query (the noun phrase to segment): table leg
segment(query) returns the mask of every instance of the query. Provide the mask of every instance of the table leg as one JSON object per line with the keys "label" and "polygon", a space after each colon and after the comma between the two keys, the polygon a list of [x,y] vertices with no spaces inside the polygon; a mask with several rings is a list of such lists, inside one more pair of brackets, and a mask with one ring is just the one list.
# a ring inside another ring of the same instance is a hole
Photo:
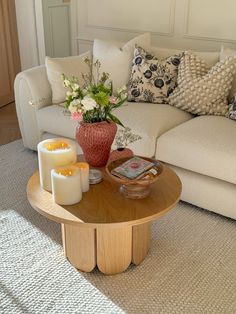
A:
{"label": "table leg", "polygon": [[132,227],[132,262],[136,265],[140,264],[144,259],[145,258],[150,247],[150,223],[144,223],[146,224],[137,225]]}
{"label": "table leg", "polygon": [[85,228],[67,224],[62,224],[62,234],[63,246],[65,255],[73,266],[83,271],[88,272],[92,271],[96,264],[96,258],[95,249],[96,251],[95,242],[95,229],[91,228]]}
{"label": "table leg", "polygon": [[113,274],[120,273],[126,269],[127,269],[131,262],[132,252],[132,225],[127,227],[103,228],[97,228],[97,264],[100,271],[104,273],[109,275]]}
{"label": "table leg", "polygon": [[131,262],[137,265],[141,263],[146,256],[150,246],[150,223],[147,223],[135,226],[105,228],[100,227],[96,229],[84,227],[79,227],[74,225],[62,224],[62,238],[65,255],[73,266],[83,271],[88,272],[92,271],[96,264],[101,272],[110,275],[120,273],[127,269]]}

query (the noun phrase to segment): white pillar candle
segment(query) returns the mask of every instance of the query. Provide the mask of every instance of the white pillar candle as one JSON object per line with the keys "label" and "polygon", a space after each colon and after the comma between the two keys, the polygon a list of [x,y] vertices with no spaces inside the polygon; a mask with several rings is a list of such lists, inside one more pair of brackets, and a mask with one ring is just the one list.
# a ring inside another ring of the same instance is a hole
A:
{"label": "white pillar candle", "polygon": [[51,139],[45,140],[39,143],[37,147],[38,151],[39,170],[40,178],[40,184],[45,190],[52,191],[51,180],[51,170],[57,167],[64,166],[71,164],[76,162],[77,156],[76,145],[74,141],[68,139],[60,138]]}
{"label": "white pillar candle", "polygon": [[51,170],[52,192],[54,202],[61,205],[72,205],[78,203],[82,198],[81,180],[80,175],[80,169],[76,167],[70,166],[64,166],[66,167],[61,167]]}
{"label": "white pillar candle", "polygon": [[89,189],[89,167],[88,163],[82,162],[77,162],[77,163],[73,165],[77,167],[80,169],[81,179],[82,192],[87,192]]}

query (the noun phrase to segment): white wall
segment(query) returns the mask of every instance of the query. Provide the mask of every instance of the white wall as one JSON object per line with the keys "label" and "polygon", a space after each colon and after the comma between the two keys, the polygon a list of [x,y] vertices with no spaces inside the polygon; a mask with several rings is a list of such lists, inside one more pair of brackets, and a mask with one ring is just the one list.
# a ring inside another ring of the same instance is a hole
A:
{"label": "white wall", "polygon": [[[40,64],[44,64],[45,60],[45,47],[44,28],[43,17],[42,0],[15,0],[18,32],[20,51],[21,62],[22,70],[30,68],[36,66]],[[70,24],[72,44],[71,45],[71,50],[73,55],[76,55],[78,50],[77,47],[77,0],[70,0],[71,26]],[[61,45],[64,45],[63,38],[62,39]],[[60,30],[57,31],[60,33]]]}
{"label": "white wall", "polygon": [[34,0],[15,0],[16,10],[17,23],[19,43],[21,66],[22,70],[30,68],[35,66],[39,64],[39,57],[38,52],[37,37],[35,15]]}
{"label": "white wall", "polygon": [[146,31],[151,32],[153,44],[164,47],[171,47],[175,48],[214,51],[220,49],[221,44],[236,49],[236,33],[235,28],[236,22],[235,18],[236,4],[236,0],[133,0],[77,0],[77,7],[78,23],[77,38],[78,50],[82,52],[91,48],[94,38],[102,38],[108,40],[115,40],[126,41],[139,33]]}
{"label": "white wall", "polygon": [[[219,51],[222,45],[236,49],[236,21],[235,17],[236,7],[236,0],[230,0],[122,0],[70,0],[71,5],[72,39],[73,54],[84,52],[92,48],[93,38],[99,38],[107,40],[123,41],[124,42],[141,33],[147,31],[151,32],[153,45],[185,49],[213,51]],[[40,10],[41,0],[15,0],[16,4],[17,18],[22,69],[29,68],[44,62],[44,57],[43,22],[39,20],[42,18]],[[37,22],[35,16],[35,6],[37,13]]]}

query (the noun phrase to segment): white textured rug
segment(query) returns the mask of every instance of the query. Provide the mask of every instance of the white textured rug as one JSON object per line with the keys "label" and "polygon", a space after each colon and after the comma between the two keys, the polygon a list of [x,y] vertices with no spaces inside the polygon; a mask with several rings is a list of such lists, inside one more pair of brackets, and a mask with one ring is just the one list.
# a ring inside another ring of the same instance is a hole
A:
{"label": "white textured rug", "polygon": [[216,215],[181,202],[176,208],[153,225],[151,250],[143,263],[139,267],[131,266],[125,273],[113,276],[104,276],[96,270],[88,274],[80,272],[73,268],[64,257],[62,252],[60,226],[46,219],[33,210],[27,201],[25,189],[28,178],[36,170],[37,164],[36,153],[24,149],[20,140],[10,144],[0,147],[0,313],[22,313],[26,314],[43,313],[162,313],[184,313],[188,314],[199,313],[236,313],[236,222],[232,220]]}

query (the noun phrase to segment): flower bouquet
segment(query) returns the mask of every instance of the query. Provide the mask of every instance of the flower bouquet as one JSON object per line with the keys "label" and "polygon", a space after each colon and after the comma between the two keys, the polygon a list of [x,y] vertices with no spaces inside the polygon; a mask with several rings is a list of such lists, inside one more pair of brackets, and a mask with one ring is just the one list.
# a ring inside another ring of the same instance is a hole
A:
{"label": "flower bouquet", "polygon": [[[82,77],[84,81],[83,87],[79,85],[77,77],[69,78],[62,74],[63,84],[68,90],[66,94],[66,100],[65,104],[66,110],[71,115],[71,119],[78,121],[79,124],[76,130],[76,138],[83,151],[86,161],[93,166],[103,166],[106,164],[109,157],[111,146],[117,130],[117,124],[123,126],[122,122],[111,112],[125,103],[127,99],[127,90],[125,85],[113,93],[112,82],[108,82],[109,74],[104,72],[100,74],[101,63],[97,60],[93,63],[89,58],[85,58],[85,62],[89,68],[88,74],[83,74]],[[93,74],[93,73],[96,73],[96,79]]]}
{"label": "flower bouquet", "polygon": [[[80,86],[77,78],[73,77],[71,79],[62,74],[63,84],[68,89],[65,106],[67,110],[71,113],[71,118],[80,122],[82,121],[88,123],[95,123],[104,121],[109,122],[113,122],[123,126],[120,120],[112,114],[113,110],[121,106],[127,99],[127,89],[125,85],[113,93],[113,87],[111,81],[106,84],[109,78],[109,74],[104,72],[100,76],[100,70],[101,64],[98,59],[93,63],[89,58],[85,58],[84,62],[89,66],[89,74],[82,74],[84,82],[83,86]],[[97,79],[96,80],[93,74],[96,71],[97,75]],[[94,67],[95,71],[92,71]]]}

